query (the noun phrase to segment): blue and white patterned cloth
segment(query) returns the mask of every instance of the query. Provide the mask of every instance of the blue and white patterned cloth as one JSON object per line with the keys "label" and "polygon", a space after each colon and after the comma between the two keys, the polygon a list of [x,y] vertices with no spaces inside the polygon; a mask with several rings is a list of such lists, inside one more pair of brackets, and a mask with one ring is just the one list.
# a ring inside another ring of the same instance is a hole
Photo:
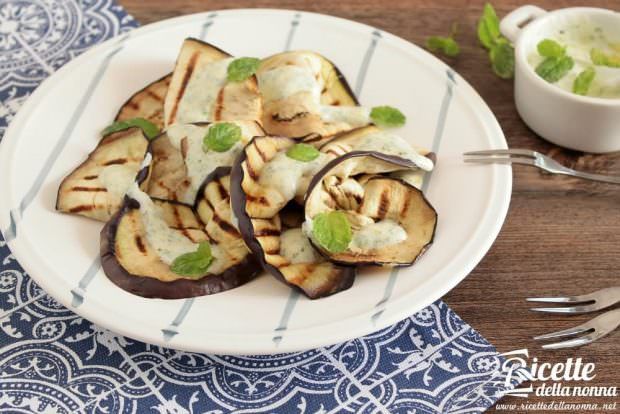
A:
{"label": "blue and white patterned cloth", "polygon": [[[517,384],[506,385],[501,369],[504,360],[487,341],[452,312],[444,302],[438,302],[391,327],[368,336],[325,348],[290,354],[238,357],[187,353],[153,346],[116,335],[81,318],[49,297],[23,270],[15,260],[4,241],[0,238],[0,412],[68,413],[77,412],[116,413],[260,413],[475,413],[484,411]],[[65,63],[91,46],[136,26],[134,19],[112,0],[0,0],[0,137],[20,106],[41,81]]]}

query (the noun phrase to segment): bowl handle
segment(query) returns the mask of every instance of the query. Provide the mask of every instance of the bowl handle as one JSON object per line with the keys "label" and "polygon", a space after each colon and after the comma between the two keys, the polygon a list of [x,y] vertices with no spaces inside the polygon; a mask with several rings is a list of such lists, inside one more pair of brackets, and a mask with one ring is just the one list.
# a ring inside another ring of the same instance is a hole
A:
{"label": "bowl handle", "polygon": [[512,11],[501,20],[500,25],[500,32],[513,43],[515,42],[524,26],[536,19],[547,13],[544,9],[538,7],[533,5],[525,5]]}

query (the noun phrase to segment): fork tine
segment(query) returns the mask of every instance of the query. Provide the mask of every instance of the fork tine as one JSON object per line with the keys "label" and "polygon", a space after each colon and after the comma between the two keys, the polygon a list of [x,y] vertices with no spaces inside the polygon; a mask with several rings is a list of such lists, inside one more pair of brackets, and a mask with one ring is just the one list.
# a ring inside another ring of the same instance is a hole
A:
{"label": "fork tine", "polygon": [[603,308],[600,304],[593,303],[592,304],[567,307],[555,307],[535,308],[531,308],[530,311],[550,313],[569,314],[573,314],[593,312],[599,310]]}
{"label": "fork tine", "polygon": [[542,345],[543,349],[551,350],[558,349],[576,347],[585,345],[593,342],[605,335],[595,331],[587,335],[572,339],[560,342]]}
{"label": "fork tine", "polygon": [[570,328],[541,335],[536,336],[531,339],[536,340],[544,340],[567,336],[571,336],[586,333],[592,330],[592,327],[590,327],[588,322],[585,323],[571,328]]}
{"label": "fork tine", "polygon": [[463,162],[476,163],[493,163],[514,164],[522,164],[526,165],[535,166],[535,160],[532,158],[504,158],[489,157],[485,158],[465,158]]}
{"label": "fork tine", "polygon": [[556,303],[570,303],[568,304],[577,303],[581,303],[595,300],[589,295],[581,295],[579,296],[555,297],[544,297],[536,298],[534,297],[530,298],[526,298],[526,301],[531,302]]}
{"label": "fork tine", "polygon": [[536,157],[536,152],[534,151],[522,149],[498,149],[496,150],[485,150],[466,152],[462,155],[468,156],[479,155],[517,155],[526,156],[534,158]]}

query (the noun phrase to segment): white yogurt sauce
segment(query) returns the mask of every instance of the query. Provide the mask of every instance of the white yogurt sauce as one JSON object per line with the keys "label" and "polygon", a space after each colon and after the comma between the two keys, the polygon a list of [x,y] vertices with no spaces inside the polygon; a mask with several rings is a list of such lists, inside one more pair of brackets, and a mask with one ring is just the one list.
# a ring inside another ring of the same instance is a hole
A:
{"label": "white yogurt sauce", "polygon": [[[611,54],[620,54],[620,42],[613,42],[608,39],[602,29],[594,24],[590,19],[584,17],[570,23],[561,25],[546,37],[556,41],[566,48],[566,54],[574,59],[574,66],[567,74],[554,84],[568,92],[572,92],[575,78],[585,69],[591,67],[595,69],[596,74],[587,94],[589,96],[607,98],[620,98],[620,68],[613,68],[593,65],[590,56],[591,49],[595,48]],[[537,42],[527,58],[529,63],[534,70],[544,59],[537,51]]]}
{"label": "white yogurt sauce", "polygon": [[304,263],[313,263],[321,261],[321,257],[311,245],[310,241],[303,232],[301,228],[294,228],[282,232],[280,239],[280,254],[288,260],[291,264]]}
{"label": "white yogurt sauce", "polygon": [[187,175],[190,181],[190,186],[184,195],[182,201],[186,203],[193,204],[199,187],[207,176],[218,167],[223,166],[230,166],[243,148],[243,139],[234,144],[228,151],[220,152],[210,150],[205,152],[203,148],[203,140],[210,126],[203,126],[175,124],[169,127],[167,131],[168,136],[172,145],[180,151],[183,138],[187,138],[187,153],[184,160],[187,171]]}
{"label": "white yogurt sauce", "polygon": [[404,228],[392,220],[387,219],[365,225],[358,230],[354,232],[349,248],[353,250],[366,250],[382,248],[396,244],[407,239],[407,234]]}
{"label": "white yogurt sauce", "polygon": [[[170,266],[176,258],[186,253],[195,252],[198,248],[199,244],[193,242],[178,231],[170,228],[163,218],[163,213],[160,207],[153,203],[150,197],[140,189],[135,182],[129,189],[127,195],[139,202],[141,218],[145,229],[145,235],[148,245],[153,248],[161,260]],[[226,266],[224,258],[225,254],[219,246],[215,245],[211,245],[211,251],[214,259],[207,273],[217,274],[224,270]]]}
{"label": "white yogurt sauce", "polygon": [[258,79],[260,90],[265,101],[266,102],[276,101],[302,92],[306,92],[310,93],[315,102],[319,102],[321,94],[321,85],[316,78],[312,68],[293,65],[285,65],[268,70],[259,74]]}
{"label": "white yogurt sauce", "polygon": [[179,103],[176,119],[176,123],[185,123],[203,121],[213,121],[213,116],[214,106],[221,89],[226,85],[227,79],[227,73],[228,65],[235,59],[231,57],[214,61],[206,64],[200,70],[194,71],[192,76],[186,86],[184,95]]}
{"label": "white yogurt sauce", "polygon": [[408,159],[414,163],[420,168],[426,171],[431,171],[434,166],[432,160],[418,153],[412,146],[399,136],[383,131],[379,131],[368,134],[362,137],[358,143],[353,149],[360,150],[375,151]]}
{"label": "white yogurt sauce", "polygon": [[264,166],[260,176],[259,183],[264,186],[275,189],[287,200],[292,200],[300,192],[305,191],[309,179],[317,173],[332,157],[328,154],[320,153],[318,157],[312,161],[308,162],[299,161],[291,158],[286,155],[286,150],[279,153]]}
{"label": "white yogurt sauce", "polygon": [[319,58],[313,55],[306,55],[306,66],[290,65],[281,66],[259,73],[257,77],[261,93],[265,102],[271,102],[290,97],[299,93],[309,93],[312,98],[312,109],[318,113],[325,122],[334,123],[348,123],[352,128],[367,125],[370,121],[370,109],[356,106],[343,106],[321,105],[321,95],[324,83],[320,75],[321,67],[321,62]]}
{"label": "white yogurt sauce", "polygon": [[135,180],[137,174],[134,168],[132,168],[126,165],[115,164],[104,167],[99,174],[99,180],[106,189],[108,193],[116,197],[122,197],[127,191]]}
{"label": "white yogurt sauce", "polygon": [[349,125],[353,128],[361,127],[370,123],[370,109],[365,107],[355,106],[340,106],[322,105],[320,108],[321,117],[324,121],[332,123],[345,123]]}

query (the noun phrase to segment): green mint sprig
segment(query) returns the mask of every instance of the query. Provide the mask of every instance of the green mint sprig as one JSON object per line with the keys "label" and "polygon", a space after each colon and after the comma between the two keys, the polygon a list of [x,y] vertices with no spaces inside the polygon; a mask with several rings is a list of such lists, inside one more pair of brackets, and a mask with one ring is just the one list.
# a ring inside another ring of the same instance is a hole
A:
{"label": "green mint sprig", "polygon": [[454,57],[458,56],[460,52],[460,48],[458,44],[455,40],[458,28],[456,22],[452,27],[451,35],[446,37],[442,36],[433,36],[429,37],[426,41],[426,47],[431,51],[437,53],[441,53],[449,57]]}
{"label": "green mint sprig", "polygon": [[330,211],[332,212],[321,213],[314,217],[313,221],[312,230],[313,236],[317,243],[326,250],[332,253],[339,253],[346,250],[352,239],[352,232],[350,224],[345,214],[340,211]]}
{"label": "green mint sprig", "polygon": [[596,75],[595,69],[593,67],[589,67],[581,72],[575,79],[573,83],[573,93],[580,95],[587,95],[591,85]]}
{"label": "green mint sprig", "polygon": [[218,152],[226,152],[237,142],[242,139],[242,132],[240,127],[233,123],[225,122],[216,124],[210,126],[203,140],[203,150],[207,151],[212,150]]}
{"label": "green mint sprig", "polygon": [[303,162],[308,162],[312,161],[318,157],[320,153],[316,148],[308,144],[298,143],[289,148],[286,153],[287,156],[292,159]]}
{"label": "green mint sprig", "polygon": [[234,60],[228,65],[227,72],[227,79],[232,82],[240,82],[245,80],[254,75],[258,69],[260,64],[261,60],[257,58],[247,57],[242,57]]}
{"label": "green mint sprig", "polygon": [[201,242],[195,252],[187,253],[176,257],[170,267],[172,272],[183,276],[196,278],[204,275],[207,271],[213,260],[213,258],[210,246],[208,242]]}
{"label": "green mint sprig", "polygon": [[133,118],[127,120],[117,121],[110,125],[105,128],[102,132],[102,137],[110,134],[128,129],[134,127],[140,127],[148,139],[152,139],[157,136],[160,132],[159,128],[151,122],[143,118]]}
{"label": "green mint sprig", "polygon": [[484,7],[482,16],[479,20],[477,28],[478,38],[481,45],[489,51],[489,59],[494,73],[501,78],[506,79],[511,79],[514,75],[514,48],[506,38],[502,36],[499,27],[499,19],[493,7],[490,3],[486,3]]}
{"label": "green mint sprig", "polygon": [[389,106],[378,106],[372,108],[370,114],[371,119],[376,125],[389,128],[403,126],[406,122],[406,117],[401,111],[396,108]]}

